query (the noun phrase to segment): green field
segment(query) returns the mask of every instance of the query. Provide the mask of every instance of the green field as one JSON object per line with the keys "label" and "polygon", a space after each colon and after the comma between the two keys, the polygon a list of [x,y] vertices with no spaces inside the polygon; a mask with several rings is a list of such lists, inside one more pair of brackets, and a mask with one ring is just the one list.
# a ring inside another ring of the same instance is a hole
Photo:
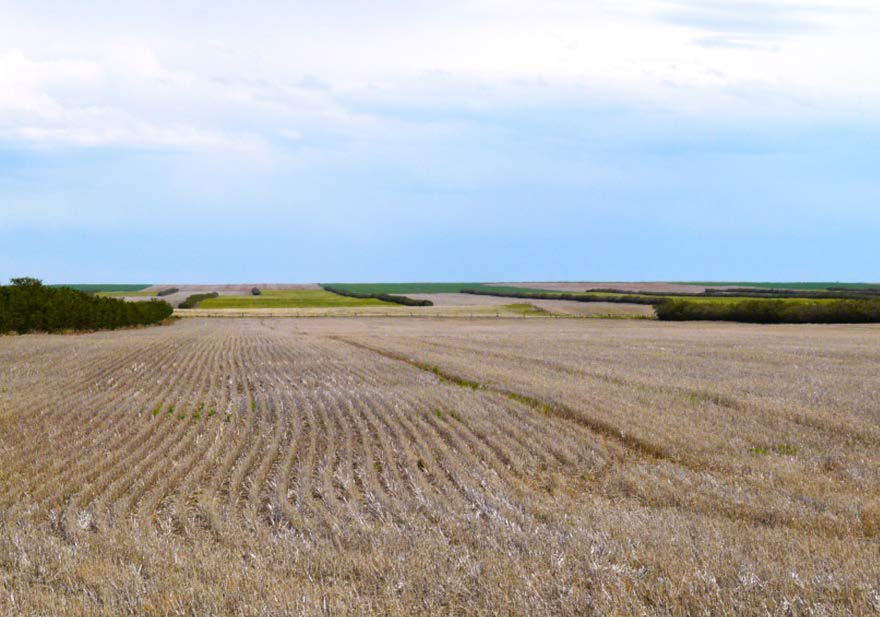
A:
{"label": "green field", "polygon": [[855,289],[865,289],[880,288],[880,283],[851,283],[829,282],[723,282],[716,281],[714,282],[696,282],[689,281],[676,283],[679,284],[710,287],[722,287],[726,286],[737,287],[748,287],[772,289],[788,289],[810,291],[821,291],[826,290],[832,287],[836,288]]}
{"label": "green field", "polygon": [[502,305],[501,308],[504,309],[505,313],[511,313],[516,315],[527,316],[550,315],[550,312],[543,308],[538,307],[532,304],[524,303],[513,303],[515,304]]}
{"label": "green field", "polygon": [[286,290],[284,291],[264,291],[258,296],[222,296],[202,301],[197,308],[212,309],[286,308],[360,307],[365,306],[397,306],[393,304],[374,299],[364,299],[342,296],[322,290]]}
{"label": "green field", "polygon": [[[105,292],[133,292],[143,290],[151,286],[150,284],[53,284],[48,287],[66,287],[90,293]],[[136,294],[127,294],[131,296]]]}

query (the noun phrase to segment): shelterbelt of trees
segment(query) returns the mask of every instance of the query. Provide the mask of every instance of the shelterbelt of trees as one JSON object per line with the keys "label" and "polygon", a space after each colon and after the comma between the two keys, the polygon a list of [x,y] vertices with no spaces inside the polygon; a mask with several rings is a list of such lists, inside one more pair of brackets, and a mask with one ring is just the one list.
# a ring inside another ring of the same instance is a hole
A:
{"label": "shelterbelt of trees", "polygon": [[167,302],[156,300],[141,302],[127,302],[120,299],[98,296],[66,287],[47,287],[37,278],[12,278],[9,286],[0,286],[0,333],[16,332],[21,333],[40,331],[53,332],[68,330],[86,330],[113,329],[130,326],[155,324],[171,316],[173,309]]}
{"label": "shelterbelt of trees", "polygon": [[382,293],[375,293],[357,292],[336,287],[329,285],[320,285],[324,290],[341,296],[365,299],[375,299],[387,302],[399,304],[407,306],[433,306],[433,302],[425,299],[414,299],[407,296]]}
{"label": "shelterbelt of trees", "polygon": [[880,323],[880,299],[862,300],[832,300],[823,302],[793,299],[776,299],[772,300],[747,300],[735,302],[703,303],[684,300],[668,300],[656,305],[655,309],[658,319],[669,321],[681,321],[704,320],[771,324],[778,323],[800,324],[813,323]]}
{"label": "shelterbelt of trees", "polygon": [[[566,300],[581,302],[605,302],[653,305],[658,319],[666,321],[697,321],[704,320],[770,324],[793,323],[880,323],[880,300],[875,290],[830,292],[821,295],[787,290],[770,290],[750,296],[729,296],[717,293],[721,290],[690,294],[660,294],[653,292],[624,292],[617,290],[602,290],[583,293],[537,291],[531,292],[489,291],[482,289],[463,289],[461,293],[527,299]],[[697,300],[722,295],[711,302]]]}

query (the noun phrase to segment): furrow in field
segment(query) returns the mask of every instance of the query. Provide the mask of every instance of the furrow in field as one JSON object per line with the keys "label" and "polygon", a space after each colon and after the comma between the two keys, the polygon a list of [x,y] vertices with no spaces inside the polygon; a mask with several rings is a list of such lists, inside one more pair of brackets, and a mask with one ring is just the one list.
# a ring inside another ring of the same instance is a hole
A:
{"label": "furrow in field", "polygon": [[196,345],[180,364],[181,371],[173,382],[165,400],[173,402],[149,421],[160,423],[164,431],[158,434],[159,441],[155,443],[151,441],[132,451],[121,461],[96,481],[96,513],[102,524],[111,524],[121,516],[125,516],[142,492],[148,488],[148,482],[154,479],[156,474],[146,475],[151,466],[161,463],[174,443],[181,441],[181,435],[188,435],[194,438],[194,431],[187,431],[188,423],[180,418],[181,409],[173,409],[173,403],[181,407],[181,402],[187,394],[184,389],[189,385],[191,379],[203,366],[201,362],[210,350],[210,343],[206,341],[200,345]]}
{"label": "furrow in field", "polygon": [[[65,387],[54,387],[50,385],[32,389],[38,396],[23,399],[19,398],[21,408],[37,411],[16,424],[16,431],[33,431],[30,436],[19,434],[15,440],[20,446],[33,442],[33,436],[39,435],[41,441],[53,441],[56,452],[76,450],[77,439],[92,432],[98,425],[114,418],[105,414],[95,413],[94,401],[113,391],[120,397],[127,393],[126,383],[131,380],[130,367],[143,365],[144,358],[149,358],[161,351],[170,353],[175,350],[164,341],[157,341],[143,349],[136,349],[120,358],[112,352],[104,353],[97,359],[91,359],[85,362],[80,361],[73,367],[57,367],[44,379],[49,385],[61,379]],[[16,460],[22,466],[32,465],[39,457],[31,448],[24,448]],[[106,387],[111,380],[116,387]],[[125,383],[118,382],[128,377]]]}
{"label": "furrow in field", "polygon": [[[18,431],[14,438],[20,448],[28,448],[14,455],[13,462],[5,469],[8,474],[17,474],[26,482],[36,476],[45,475],[49,480],[49,485],[41,482],[34,487],[37,499],[41,499],[43,495],[51,493],[50,484],[55,488],[62,483],[60,477],[70,470],[70,458],[81,450],[81,445],[93,439],[96,428],[100,431],[121,422],[120,414],[101,413],[97,411],[105,407],[115,407],[117,399],[122,396],[122,390],[112,390],[108,392],[101,392],[87,398],[83,397],[75,404],[55,402],[50,410],[55,417],[54,422],[55,426],[32,428],[33,432]],[[43,444],[52,450],[48,457],[42,449],[34,447],[34,444]],[[75,429],[64,434],[60,432],[60,427],[72,424]],[[64,388],[58,388],[58,397],[63,396]],[[40,422],[53,421],[41,416]]]}
{"label": "furrow in field", "polygon": [[[74,477],[78,483],[91,483],[100,471],[107,468],[111,461],[118,462],[132,443],[139,444],[153,434],[156,425],[144,421],[142,408],[129,409],[124,412],[112,411],[114,402],[99,395],[86,403],[95,422],[89,426],[89,430],[79,435],[77,439],[66,440],[67,448],[53,448],[55,467],[46,471],[46,475],[53,479],[53,483],[41,486],[34,498],[41,500],[53,494],[53,490],[66,485]],[[143,377],[145,383],[153,384],[163,380],[159,376],[165,368],[164,361],[169,355],[159,355],[149,371]],[[154,409],[163,404],[167,391],[161,391],[144,398],[143,403]],[[164,349],[170,354],[173,350],[170,345]],[[108,434],[114,434],[115,438],[108,438]],[[77,462],[71,465],[71,458]],[[68,418],[67,422],[76,421]]]}
{"label": "furrow in field", "polygon": [[[426,365],[403,355],[339,337],[332,338],[430,372],[451,383],[492,391],[522,403],[542,413],[581,425],[602,437],[616,442],[642,458],[653,461],[661,467],[668,464],[683,467],[686,473],[670,471],[669,477],[678,479],[668,486],[668,494],[679,494],[681,480],[689,471],[697,476],[688,480],[692,489],[690,500],[648,498],[646,504],[654,506],[663,503],[663,507],[672,506],[708,516],[717,516],[761,526],[783,526],[801,529],[816,529],[818,533],[835,536],[847,533],[848,523],[828,518],[817,520],[806,509],[792,501],[788,502],[789,509],[794,508],[803,510],[804,518],[778,515],[778,508],[766,499],[757,499],[757,494],[733,502],[726,496],[731,494],[730,481],[711,473],[696,462],[674,456],[653,444],[624,433],[610,423],[585,415],[566,406],[555,403],[550,403],[506,389],[484,386],[464,377],[449,373],[439,367]],[[693,481],[700,477],[711,477],[709,483]]]}

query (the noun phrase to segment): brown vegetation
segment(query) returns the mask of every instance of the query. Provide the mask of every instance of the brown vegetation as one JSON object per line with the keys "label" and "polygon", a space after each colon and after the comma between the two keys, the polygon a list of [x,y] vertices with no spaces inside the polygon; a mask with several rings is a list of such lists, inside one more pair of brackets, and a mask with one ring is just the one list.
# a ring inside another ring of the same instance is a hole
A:
{"label": "brown vegetation", "polygon": [[190,319],[166,328],[76,336],[32,335],[0,338],[0,609],[9,614],[464,614],[877,614],[880,599],[880,328],[872,326],[764,326],[580,320]]}

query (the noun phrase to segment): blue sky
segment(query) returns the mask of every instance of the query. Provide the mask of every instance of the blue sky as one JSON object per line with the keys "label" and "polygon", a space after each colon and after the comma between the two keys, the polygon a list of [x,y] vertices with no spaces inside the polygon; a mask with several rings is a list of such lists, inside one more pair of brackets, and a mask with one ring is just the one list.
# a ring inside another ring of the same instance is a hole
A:
{"label": "blue sky", "polygon": [[128,3],[0,2],[0,278],[29,274],[54,282],[161,282],[454,280],[880,280],[876,239],[880,233],[880,78],[880,7],[872,0],[813,1],[500,1],[401,2],[247,3]]}

